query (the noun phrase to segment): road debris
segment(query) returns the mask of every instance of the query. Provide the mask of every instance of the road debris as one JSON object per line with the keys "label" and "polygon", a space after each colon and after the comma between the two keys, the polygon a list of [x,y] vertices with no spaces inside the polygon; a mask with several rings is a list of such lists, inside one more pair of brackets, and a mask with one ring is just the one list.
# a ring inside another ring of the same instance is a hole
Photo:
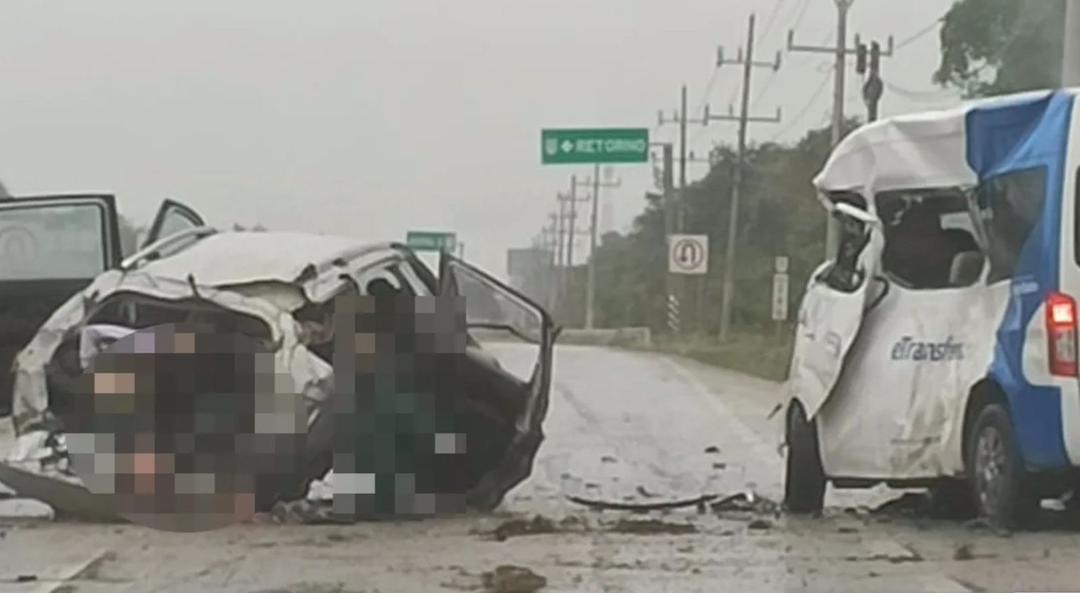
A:
{"label": "road debris", "polygon": [[975,557],[972,551],[972,544],[962,544],[956,548],[953,555],[953,559],[959,561],[966,561],[974,559]]}
{"label": "road debris", "polygon": [[652,519],[641,520],[621,519],[610,527],[609,532],[644,535],[682,535],[696,533],[697,529],[694,525],[686,523],[675,523]]}
{"label": "road debris", "polygon": [[892,563],[921,562],[924,560],[921,555],[908,545],[902,545],[894,541],[886,540],[876,540],[867,544],[869,554],[863,555],[853,555],[845,558],[849,561],[886,561]]}
{"label": "road debris", "polygon": [[606,455],[601,457],[601,461],[604,463],[616,463],[617,461],[616,457]]}
{"label": "road debris", "polygon": [[769,521],[764,519],[755,519],[749,523],[747,527],[752,530],[766,530],[772,528],[773,524]]}
{"label": "road debris", "polygon": [[483,585],[489,593],[532,593],[546,586],[548,582],[546,578],[525,567],[510,565],[502,565],[489,572],[485,572],[482,576]]}
{"label": "road debris", "polygon": [[639,485],[636,488],[637,493],[643,497],[648,498],[656,498],[658,495],[649,491],[644,487]]}
{"label": "road debris", "polygon": [[717,495],[705,495],[690,499],[677,500],[664,502],[642,503],[618,502],[587,499],[572,495],[567,495],[566,498],[570,501],[590,508],[602,510],[619,510],[637,512],[642,512],[689,507],[695,507],[701,504],[707,503],[715,499]]}
{"label": "road debris", "polygon": [[916,493],[908,492],[894,499],[887,501],[871,510],[871,514],[878,515],[889,515],[896,516],[901,515],[908,516],[924,514],[928,514],[930,510],[930,497],[924,493]]}
{"label": "road debris", "polygon": [[709,445],[711,446],[706,447],[704,451],[705,453],[710,454],[716,454],[720,453],[720,448],[714,445]]}
{"label": "road debris", "polygon": [[527,520],[519,518],[507,520],[500,524],[493,530],[490,533],[496,541],[504,541],[512,537],[528,535],[547,534],[558,532],[558,528],[552,520],[541,515],[535,515],[531,520]]}
{"label": "road debris", "polygon": [[749,491],[742,492],[728,496],[710,505],[713,512],[737,511],[779,515],[780,505],[774,501],[748,490]]}

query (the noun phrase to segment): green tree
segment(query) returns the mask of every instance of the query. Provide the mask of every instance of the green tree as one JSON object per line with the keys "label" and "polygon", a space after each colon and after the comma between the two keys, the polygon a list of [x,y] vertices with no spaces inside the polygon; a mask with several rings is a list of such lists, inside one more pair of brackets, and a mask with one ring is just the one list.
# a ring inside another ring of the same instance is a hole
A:
{"label": "green tree", "polygon": [[[824,256],[825,217],[811,182],[830,152],[830,134],[828,128],[811,131],[793,146],[768,143],[748,149],[738,228],[738,254],[735,273],[737,284],[732,318],[737,328],[757,331],[772,326],[770,302],[774,256],[789,256],[793,303],[797,303],[808,277]],[[663,212],[659,200],[648,200],[627,235],[611,233],[604,236],[597,255],[597,321],[600,326],[647,326],[663,332],[666,319],[665,289],[666,249]],[[736,157],[733,148],[725,146],[719,147],[717,161],[706,176],[687,187],[684,203],[687,233],[702,233],[710,235],[710,272],[704,279],[704,291],[693,278],[683,294],[682,309],[684,322],[714,334],[718,330],[724,261],[730,206],[731,188]],[[853,129],[859,122],[848,120],[846,130]],[[702,320],[693,319],[698,310],[703,312]],[[699,294],[704,295],[700,308],[696,300]]]}
{"label": "green tree", "polygon": [[958,0],[944,17],[941,32],[941,62],[933,78],[938,84],[959,88],[966,97],[988,96],[1060,86],[1060,72],[1062,61],[1065,0]]}

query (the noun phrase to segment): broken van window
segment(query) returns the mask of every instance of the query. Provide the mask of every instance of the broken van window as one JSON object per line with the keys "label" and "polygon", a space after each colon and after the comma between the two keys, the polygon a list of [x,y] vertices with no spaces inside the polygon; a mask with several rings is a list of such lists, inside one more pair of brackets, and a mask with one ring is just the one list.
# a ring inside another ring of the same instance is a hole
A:
{"label": "broken van window", "polygon": [[882,266],[885,273],[897,283],[911,289],[939,289],[969,285],[975,281],[969,276],[959,281],[953,270],[966,258],[977,257],[980,252],[973,221],[963,192],[956,188],[931,188],[883,192],[876,197],[879,214],[884,224],[885,245],[882,257]]}
{"label": "broken van window", "polygon": [[1042,213],[1045,200],[1047,171],[1044,166],[1004,174],[984,181],[978,188],[978,203],[987,228],[990,268],[989,282],[1012,278],[1022,249]]}
{"label": "broken van window", "polygon": [[[820,275],[819,279],[831,288],[843,292],[853,292],[859,288],[865,279],[866,271],[859,268],[859,257],[869,240],[869,230],[864,222],[838,213],[833,214],[838,220],[839,238],[837,256],[834,263]],[[837,203],[847,203],[863,210],[866,210],[866,201],[859,194],[852,192],[832,192],[828,198]]]}

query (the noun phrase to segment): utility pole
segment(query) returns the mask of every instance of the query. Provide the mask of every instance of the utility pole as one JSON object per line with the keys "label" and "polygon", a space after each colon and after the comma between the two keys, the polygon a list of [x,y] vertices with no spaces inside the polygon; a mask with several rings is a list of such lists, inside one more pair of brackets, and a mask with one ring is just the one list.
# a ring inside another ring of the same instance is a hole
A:
{"label": "utility pole", "polygon": [[574,284],[574,248],[576,241],[576,237],[585,233],[577,229],[577,203],[593,201],[591,196],[578,197],[578,186],[587,186],[591,183],[587,180],[579,180],[576,175],[571,175],[571,188],[569,194],[559,194],[558,198],[560,202],[568,204],[568,221],[566,225],[566,242],[564,279],[562,283],[562,288],[564,292],[564,305],[569,313],[569,297]]}
{"label": "utility pole", "polygon": [[857,61],[856,70],[858,74],[866,76],[863,88],[863,97],[867,107],[867,122],[873,122],[878,119],[879,103],[883,93],[884,85],[880,75],[880,67],[881,49],[878,42],[874,41],[869,48],[864,44],[859,44],[857,50]]}
{"label": "utility pole", "polygon": [[[775,117],[750,117],[749,112],[750,93],[753,67],[767,67],[777,71],[780,66],[780,56],[779,51],[774,62],[757,62],[753,61],[755,17],[752,13],[749,19],[745,57],[740,50],[737,60],[729,61],[724,59],[722,48],[718,51],[718,67],[727,64],[743,65],[742,97],[739,117],[737,157],[733,180],[724,267],[720,327],[720,341],[726,341],[730,330],[732,305],[734,293],[739,202],[744,173],[748,122],[759,122],[778,123],[782,117],[778,109]],[[705,121],[730,121],[737,118],[730,116],[711,116],[706,106]]]}
{"label": "utility pole", "polygon": [[[847,19],[854,0],[835,0],[838,11],[837,38],[835,47],[807,46],[799,46],[794,43],[794,31],[790,29],[788,37],[788,50],[794,52],[803,52],[831,54],[835,56],[834,75],[834,97],[832,115],[831,144],[834,148],[840,142],[844,120],[846,55],[857,52],[860,42],[857,35],[855,41],[855,48],[848,48],[847,43]],[[838,239],[838,229],[831,215],[827,218],[826,258],[831,258],[835,251]],[[890,35],[889,40],[889,50],[881,55],[888,57],[892,55],[893,41]]]}
{"label": "utility pole", "polygon": [[550,311],[558,300],[558,285],[557,278],[558,270],[555,258],[555,254],[560,244],[560,234],[561,221],[558,213],[549,213],[550,225],[550,238],[545,244],[543,265],[544,271],[542,275],[544,286],[543,295],[546,300],[546,306]]}
{"label": "utility pole", "polygon": [[597,226],[600,188],[610,188],[619,187],[621,183],[617,182],[600,183],[600,171],[599,164],[594,165],[592,199],[592,206],[590,226],[590,251],[587,274],[586,299],[586,314],[585,325],[586,329],[593,329],[595,318],[595,287],[597,240]]}
{"label": "utility pole", "polygon": [[676,219],[675,232],[681,232],[685,227],[685,208],[683,202],[687,183],[686,170],[688,162],[687,151],[687,126],[692,123],[705,125],[709,122],[703,118],[697,119],[688,117],[687,96],[687,88],[684,84],[681,89],[680,109],[675,111],[672,118],[666,118],[662,110],[658,113],[658,125],[665,125],[675,123],[679,124],[679,172],[678,203],[676,211]]}
{"label": "utility pole", "polygon": [[1065,36],[1062,78],[1062,87],[1068,87],[1080,86],[1080,0],[1066,0]]}

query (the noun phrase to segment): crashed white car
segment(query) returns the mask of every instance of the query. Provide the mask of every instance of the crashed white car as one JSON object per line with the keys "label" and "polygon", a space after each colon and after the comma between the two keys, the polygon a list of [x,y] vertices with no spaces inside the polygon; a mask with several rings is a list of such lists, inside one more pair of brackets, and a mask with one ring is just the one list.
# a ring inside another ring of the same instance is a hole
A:
{"label": "crashed white car", "polygon": [[[226,332],[235,332],[271,343],[276,374],[291,377],[290,391],[303,400],[308,432],[302,472],[277,492],[258,492],[262,511],[273,503],[309,493],[309,486],[331,471],[329,405],[334,397],[332,345],[313,343],[336,297],[345,294],[365,295],[376,282],[406,296],[464,296],[468,328],[510,332],[528,341],[536,363],[517,377],[502,366],[470,335],[455,365],[454,387],[459,393],[465,441],[484,445],[462,448],[458,465],[469,469],[465,499],[470,509],[492,509],[508,491],[528,476],[543,435],[541,428],[547,409],[554,331],[548,314],[530,300],[462,261],[443,252],[438,279],[407,247],[393,243],[373,244],[345,237],[273,232],[220,232],[204,225],[198,215],[177,202],[168,202],[158,216],[145,247],[99,275],[54,311],[16,357],[13,367],[13,421],[17,439],[14,450],[0,468],[0,481],[22,494],[46,501],[61,511],[95,515],[110,514],[95,497],[90,497],[68,462],[62,409],[72,397],[72,382],[86,370],[96,350],[125,332],[185,321],[195,315]],[[114,218],[111,199],[86,195],[19,203],[36,208],[45,220],[50,208],[83,204]],[[115,219],[89,226],[106,258],[118,248]],[[30,233],[46,233],[50,225],[28,226]]]}

